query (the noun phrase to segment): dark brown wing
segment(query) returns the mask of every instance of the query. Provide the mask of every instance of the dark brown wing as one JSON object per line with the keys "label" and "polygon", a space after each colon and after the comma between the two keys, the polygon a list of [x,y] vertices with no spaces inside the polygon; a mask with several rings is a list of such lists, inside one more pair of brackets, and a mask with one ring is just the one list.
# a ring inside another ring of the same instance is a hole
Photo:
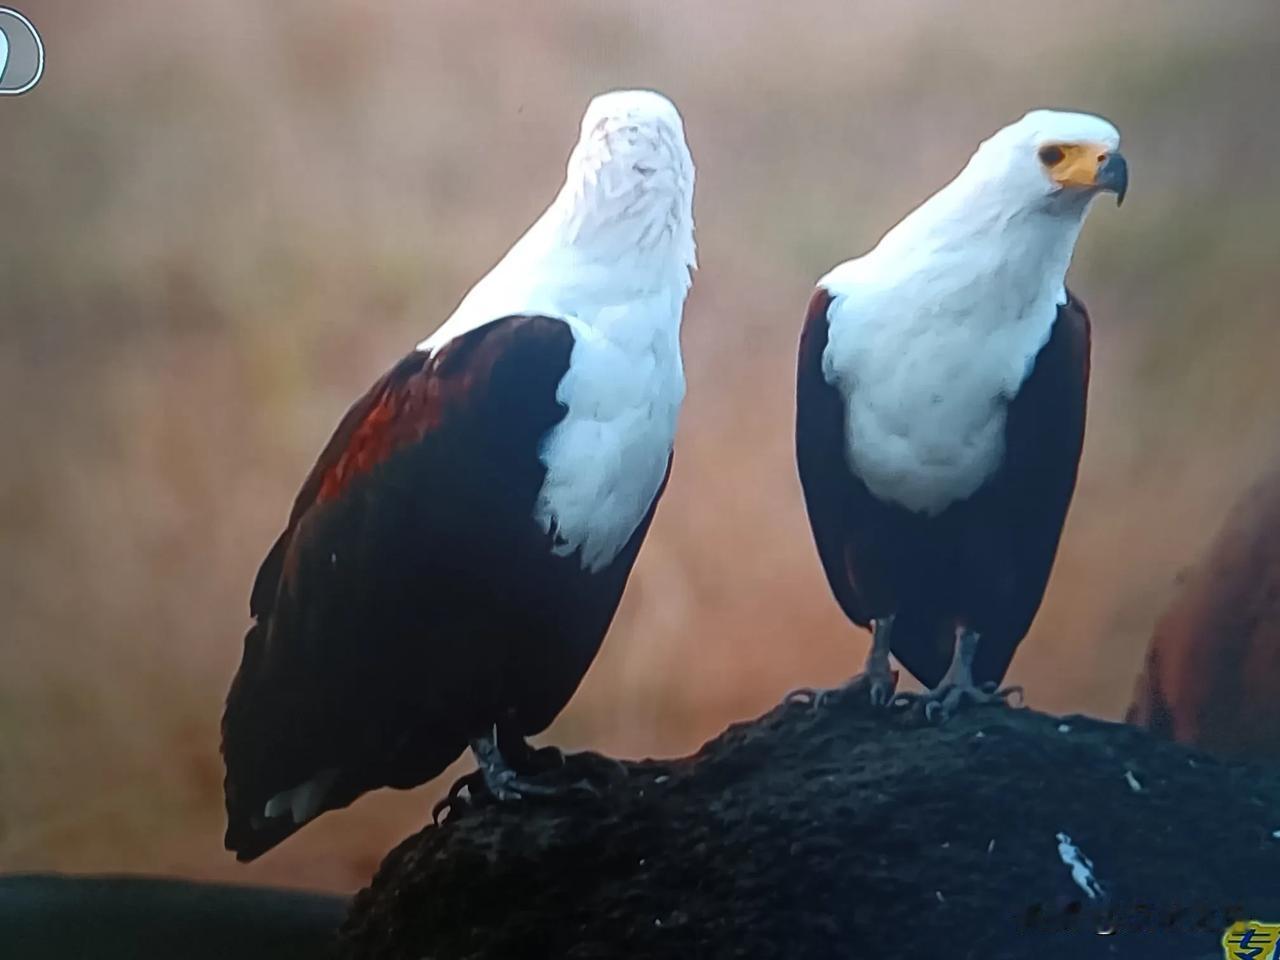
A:
{"label": "dark brown wing", "polygon": [[951,506],[932,522],[954,542],[958,557],[946,591],[955,605],[941,617],[927,609],[908,609],[895,621],[892,651],[915,677],[931,688],[942,680],[953,652],[952,616],[980,632],[981,636],[972,670],[978,684],[1002,681],[1016,649],[1030,628],[1044,594],[1075,485],[1084,435],[1090,360],[1090,324],[1084,305],[1071,294],[1060,308],[1048,341],[1038,354],[1028,376],[1007,406],[1004,457],[999,472],[970,499]]}
{"label": "dark brown wing", "polygon": [[1049,340],[1037,356],[1032,371],[1009,405],[1006,422],[1005,457],[999,475],[979,496],[992,499],[991,515],[1001,517],[1001,537],[1008,559],[1002,575],[1010,585],[1000,591],[998,602],[987,616],[974,665],[976,682],[1001,682],[1018,645],[1029,630],[1043,598],[1075,488],[1085,432],[1090,364],[1091,332],[1089,316],[1082,302],[1069,292],[1067,303],[1061,305]]}
{"label": "dark brown wing", "polygon": [[405,357],[378,380],[344,415],[305,479],[297,495],[286,526],[262,563],[255,579],[250,598],[250,614],[256,619],[269,614],[280,582],[285,557],[300,519],[321,497],[321,489],[327,485],[329,499],[335,495],[357,475],[359,465],[370,468],[379,455],[383,460],[396,447],[412,439],[427,422],[426,410],[416,412],[410,408],[415,398],[423,398],[424,391],[413,386],[428,381],[428,359],[426,354],[416,351]]}
{"label": "dark brown wing", "polygon": [[486,616],[501,602],[519,603],[513,566],[537,549],[546,535],[532,523],[533,505],[545,476],[538,445],[565,412],[555,393],[569,363],[574,335],[564,322],[542,317],[510,317],[458,337],[431,356],[412,352],[377,382],[347,413],[302,486],[285,529],[258,572],[250,600],[255,623],[245,638],[243,661],[229,693],[223,724],[229,849],[250,860],[299,828],[289,816],[264,817],[269,799],[320,777],[328,779],[322,809],[339,808],[373,786],[412,786],[437,774],[464,749],[474,713],[486,706],[487,662],[494,654],[469,618]]}
{"label": "dark brown wing", "polygon": [[828,311],[833,297],[824,289],[819,287],[810,299],[799,345],[797,377],[797,400],[795,433],[797,465],[815,544],[830,587],[846,616],[859,625],[867,626],[872,616],[848,559],[865,512],[861,507],[870,495],[849,469],[845,454],[845,408],[839,391],[825,380],[821,361],[828,342]]}
{"label": "dark brown wing", "polygon": [[[1040,605],[1074,487],[1083,440],[1089,367],[1089,320],[1082,303],[1071,295],[1060,309],[1050,336],[1007,412],[1005,456],[1000,472],[970,499],[953,505],[935,518],[924,518],[874,497],[846,463],[845,402],[823,376],[822,356],[827,344],[830,295],[820,288],[811,299],[800,346],[797,394],[797,461],[814,537],[829,585],[848,618],[865,627],[875,617],[895,614],[892,651],[922,684],[937,685],[948,667],[953,649],[951,623],[960,618],[983,632],[974,672],[979,682],[999,681]],[[937,570],[919,562],[932,554],[966,558]]]}
{"label": "dark brown wing", "polygon": [[[1036,357],[1030,373],[1008,405],[1005,430],[1005,452],[1000,471],[970,499],[947,509],[936,521],[961,543],[957,576],[963,606],[953,612],[982,634],[972,669],[978,683],[1001,683],[1017,648],[1029,630],[1043,598],[1075,486],[1084,437],[1090,369],[1090,320],[1083,303],[1068,291],[1068,301],[1059,308],[1049,339]],[[894,625],[893,652],[919,681],[931,687],[940,682],[951,660],[953,645],[950,622],[909,610]]]}

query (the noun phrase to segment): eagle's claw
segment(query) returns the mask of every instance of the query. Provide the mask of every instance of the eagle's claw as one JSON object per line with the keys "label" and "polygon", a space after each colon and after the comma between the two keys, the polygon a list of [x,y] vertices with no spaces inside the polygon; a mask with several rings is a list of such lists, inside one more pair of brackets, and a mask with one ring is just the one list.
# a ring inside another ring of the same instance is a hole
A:
{"label": "eagle's claw", "polygon": [[909,693],[899,694],[893,702],[900,706],[920,705],[927,723],[945,723],[955,712],[967,705],[1001,705],[1017,708],[1025,703],[1023,687],[1017,686],[998,688],[997,684],[989,682],[978,686],[970,684],[945,683],[929,691],[919,694]]}

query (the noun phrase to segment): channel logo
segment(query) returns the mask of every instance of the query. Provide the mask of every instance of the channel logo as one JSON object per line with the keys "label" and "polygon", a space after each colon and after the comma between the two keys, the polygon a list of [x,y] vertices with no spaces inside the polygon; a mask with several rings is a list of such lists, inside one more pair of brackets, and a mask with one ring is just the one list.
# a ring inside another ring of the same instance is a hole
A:
{"label": "channel logo", "polygon": [[31,90],[38,82],[44,70],[44,45],[33,24],[21,12],[5,7],[0,7],[0,95],[18,95]]}

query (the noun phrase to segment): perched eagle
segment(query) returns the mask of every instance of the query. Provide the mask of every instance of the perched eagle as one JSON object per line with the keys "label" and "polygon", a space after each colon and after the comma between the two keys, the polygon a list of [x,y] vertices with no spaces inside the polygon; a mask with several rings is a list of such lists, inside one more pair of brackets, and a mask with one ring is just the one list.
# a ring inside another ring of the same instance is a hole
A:
{"label": "perched eagle", "polygon": [[561,191],[544,214],[468,294],[445,324],[387,372],[346,414],[303,484],[282,534],[266,556],[253,586],[242,662],[229,692],[222,726],[228,847],[243,861],[256,858],[313,818],[380,786],[410,788],[435,777],[470,745],[489,791],[501,801],[544,790],[521,765],[533,754],[524,739],[546,728],[570,699],[603,641],[667,480],[678,413],[686,390],[678,336],[695,256],[692,215],[694,170],[678,111],[653,91],[621,91],[598,96],[588,106]]}
{"label": "perched eagle", "polygon": [[1116,128],[1096,116],[1043,110],[1030,113],[985,141],[955,179],[902,220],[866,255],[839,265],[820,280],[809,306],[799,348],[796,435],[798,468],[817,549],[835,598],[851,621],[873,629],[873,644],[859,682],[876,704],[890,701],[896,682],[888,657],[894,654],[931,692],[924,697],[928,716],[945,715],[964,701],[989,701],[1006,695],[995,690],[1040,604],[1074,487],[1084,432],[1090,332],[1086,308],[1063,283],[1090,202],[1103,190],[1124,198],[1128,176]]}

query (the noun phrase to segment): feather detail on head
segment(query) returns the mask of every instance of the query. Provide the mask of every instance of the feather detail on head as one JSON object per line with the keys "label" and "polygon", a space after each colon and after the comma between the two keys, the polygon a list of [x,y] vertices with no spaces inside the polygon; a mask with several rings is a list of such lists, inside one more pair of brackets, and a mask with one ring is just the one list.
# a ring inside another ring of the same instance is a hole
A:
{"label": "feather detail on head", "polygon": [[465,297],[448,321],[418,347],[431,352],[453,337],[504,316],[533,313],[554,317],[573,317],[589,324],[593,315],[608,313],[608,306],[642,297],[668,298],[679,305],[688,291],[695,262],[692,204],[695,174],[681,119],[674,105],[659,93],[638,90],[609,92],[593,98],[584,115],[579,139],[569,158],[565,181],[552,204],[501,260]]}

